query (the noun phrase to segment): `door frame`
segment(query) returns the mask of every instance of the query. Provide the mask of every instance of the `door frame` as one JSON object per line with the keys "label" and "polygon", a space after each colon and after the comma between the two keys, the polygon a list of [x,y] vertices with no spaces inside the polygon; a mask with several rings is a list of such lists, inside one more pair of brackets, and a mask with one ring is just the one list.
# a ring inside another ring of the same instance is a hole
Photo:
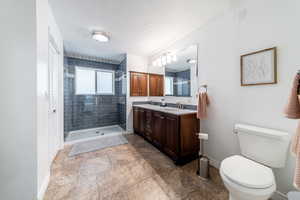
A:
{"label": "door frame", "polygon": [[[48,80],[49,100],[49,108],[48,117],[49,121],[48,134],[48,156],[49,164],[50,166],[58,152],[64,145],[63,140],[63,136],[60,129],[60,120],[64,120],[60,116],[62,111],[61,108],[60,104],[64,102],[62,101],[61,103],[60,96],[60,91],[61,89],[63,90],[64,89],[59,87],[63,87],[63,84],[60,83],[60,68],[63,67],[60,60],[61,54],[57,45],[49,30],[48,52],[49,57],[48,58],[48,66],[49,64],[48,71]],[[52,110],[51,98],[51,94],[50,85],[52,80],[51,79],[50,70],[52,70],[52,68],[50,65],[50,51],[54,50],[56,54],[57,60],[55,61],[57,65],[56,67],[57,73],[56,82],[57,88],[56,111],[56,117],[55,121],[56,125],[56,131],[55,136],[58,138],[54,138],[55,143],[54,146],[54,155],[51,155],[50,144],[51,140],[50,138],[51,134],[50,130],[54,130],[50,128],[51,124]]]}

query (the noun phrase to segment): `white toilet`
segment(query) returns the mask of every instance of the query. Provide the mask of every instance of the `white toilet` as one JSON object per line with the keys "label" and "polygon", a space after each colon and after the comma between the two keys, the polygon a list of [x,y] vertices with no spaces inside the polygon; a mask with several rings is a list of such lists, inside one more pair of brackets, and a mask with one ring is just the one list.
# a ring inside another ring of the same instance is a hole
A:
{"label": "white toilet", "polygon": [[276,190],[276,184],[273,172],[271,168],[284,168],[290,140],[290,137],[288,133],[259,127],[240,124],[236,124],[235,127],[235,132],[237,133],[240,145],[242,156],[236,155],[227,158],[222,161],[220,169],[220,173],[225,186],[229,190],[230,200],[268,200]]}

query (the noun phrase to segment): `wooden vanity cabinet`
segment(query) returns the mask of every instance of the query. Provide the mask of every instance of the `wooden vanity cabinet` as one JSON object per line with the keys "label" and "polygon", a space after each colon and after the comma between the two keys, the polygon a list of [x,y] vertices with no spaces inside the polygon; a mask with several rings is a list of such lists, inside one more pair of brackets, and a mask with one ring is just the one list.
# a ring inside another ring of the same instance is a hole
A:
{"label": "wooden vanity cabinet", "polygon": [[146,119],[145,116],[145,111],[144,109],[140,109],[134,108],[133,111],[133,127],[136,133],[142,136],[144,136],[146,128],[145,119]]}
{"label": "wooden vanity cabinet", "polygon": [[130,96],[148,96],[148,74],[144,73],[136,72],[130,72]]}
{"label": "wooden vanity cabinet", "polygon": [[164,96],[164,77],[163,75],[153,74],[149,74],[149,96]]}
{"label": "wooden vanity cabinet", "polygon": [[159,148],[163,148],[164,140],[164,139],[163,135],[165,131],[164,120],[165,122],[165,117],[162,113],[153,111],[155,112],[149,111],[151,112],[153,116],[152,125],[152,132],[151,139],[154,145]]}
{"label": "wooden vanity cabinet", "polygon": [[168,115],[167,113],[165,120],[165,127],[164,138],[165,136],[164,150],[171,158],[175,160],[180,156],[179,153],[179,144],[180,140],[178,127],[179,125],[179,120],[177,116],[175,115]]}
{"label": "wooden vanity cabinet", "polygon": [[153,113],[149,110],[145,110],[145,126],[144,135],[148,140],[152,140],[153,130],[152,132],[153,119],[154,121],[152,114]]}
{"label": "wooden vanity cabinet", "polygon": [[134,107],[133,110],[133,128],[135,132],[135,133],[139,134],[140,132],[139,126],[140,120],[139,113],[139,109]]}
{"label": "wooden vanity cabinet", "polygon": [[198,157],[199,145],[199,140],[197,134],[199,131],[200,126],[199,121],[196,117],[196,114],[176,115],[168,114],[163,112],[155,111],[133,106],[133,116],[134,132],[139,135],[143,137],[161,151],[167,155],[177,164],[183,164],[188,162]]}

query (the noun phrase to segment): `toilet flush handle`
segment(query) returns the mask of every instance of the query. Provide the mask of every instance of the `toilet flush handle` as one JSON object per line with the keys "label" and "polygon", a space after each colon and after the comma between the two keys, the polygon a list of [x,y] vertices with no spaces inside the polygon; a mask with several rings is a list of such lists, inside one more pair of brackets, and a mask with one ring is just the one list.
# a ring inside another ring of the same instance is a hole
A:
{"label": "toilet flush handle", "polygon": [[238,132],[236,128],[234,126],[233,131],[233,133],[238,134]]}

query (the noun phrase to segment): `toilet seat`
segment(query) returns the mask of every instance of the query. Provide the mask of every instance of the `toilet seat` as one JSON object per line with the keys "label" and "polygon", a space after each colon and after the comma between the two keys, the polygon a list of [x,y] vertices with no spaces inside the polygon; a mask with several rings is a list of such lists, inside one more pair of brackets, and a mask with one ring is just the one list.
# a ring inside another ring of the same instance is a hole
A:
{"label": "toilet seat", "polygon": [[234,156],[229,157],[222,161],[220,171],[221,169],[222,174],[231,181],[241,186],[242,187],[253,189],[264,189],[269,188],[275,185],[275,181],[273,173],[271,169],[265,166],[260,164],[241,156],[236,155]]}

